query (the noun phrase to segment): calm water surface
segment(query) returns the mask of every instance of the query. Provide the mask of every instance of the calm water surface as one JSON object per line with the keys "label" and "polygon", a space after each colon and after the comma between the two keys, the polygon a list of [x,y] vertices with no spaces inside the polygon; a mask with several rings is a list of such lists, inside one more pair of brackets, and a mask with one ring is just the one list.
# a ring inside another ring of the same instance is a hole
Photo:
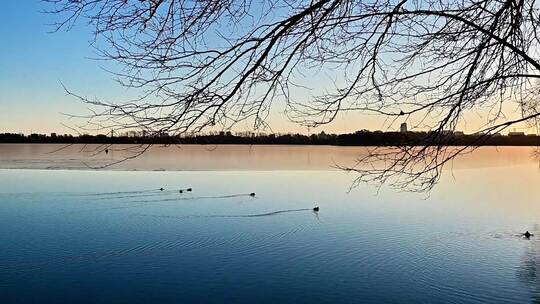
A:
{"label": "calm water surface", "polygon": [[[0,303],[277,303],[536,303],[540,301],[540,238],[523,239],[516,235],[527,229],[540,236],[540,174],[538,161],[533,159],[529,148],[482,149],[455,162],[453,168],[430,195],[403,193],[363,186],[347,192],[354,176],[331,168],[334,162],[352,162],[355,156],[362,153],[362,148],[318,147],[260,147],[226,146],[212,150],[199,146],[157,149],[140,159],[100,171],[82,170],[81,159],[102,161],[112,155],[80,156],[80,147],[47,155],[55,146],[39,145],[0,145],[0,217]],[[320,205],[318,214],[310,209]],[[192,192],[177,192],[192,187]]]}

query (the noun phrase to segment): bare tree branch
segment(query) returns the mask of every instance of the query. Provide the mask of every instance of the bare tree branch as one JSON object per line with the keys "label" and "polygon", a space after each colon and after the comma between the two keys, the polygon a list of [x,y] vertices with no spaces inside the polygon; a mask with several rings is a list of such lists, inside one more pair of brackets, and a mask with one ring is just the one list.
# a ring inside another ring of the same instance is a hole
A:
{"label": "bare tree branch", "polygon": [[[89,128],[122,130],[139,129],[154,134],[184,135],[218,127],[227,129],[243,121],[251,122],[254,129],[264,129],[273,104],[284,104],[289,119],[303,125],[316,126],[331,123],[339,113],[354,111],[388,118],[392,121],[409,121],[429,132],[421,140],[402,147],[375,149],[360,159],[359,168],[343,168],[360,174],[359,182],[390,183],[398,187],[421,190],[430,189],[438,179],[445,163],[475,147],[447,148],[449,132],[455,130],[468,114],[482,112],[485,122],[480,131],[487,137],[518,123],[537,124],[539,114],[540,42],[538,35],[539,9],[535,0],[426,1],[412,0],[391,1],[315,0],[208,0],[43,0],[51,4],[51,12],[60,16],[55,30],[69,29],[81,19],[94,28],[93,43],[101,57],[119,63],[122,69],[113,73],[122,85],[144,91],[140,98],[123,102],[106,101],[70,93],[93,108],[86,119]],[[520,119],[510,112],[519,108]]]}

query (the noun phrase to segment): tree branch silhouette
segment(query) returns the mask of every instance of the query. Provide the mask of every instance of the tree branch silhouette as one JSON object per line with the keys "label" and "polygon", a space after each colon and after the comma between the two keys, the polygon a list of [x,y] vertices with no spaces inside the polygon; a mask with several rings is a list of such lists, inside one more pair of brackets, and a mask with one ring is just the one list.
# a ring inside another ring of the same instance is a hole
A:
{"label": "tree branch silhouette", "polygon": [[[419,0],[386,1],[320,0],[225,0],[44,0],[52,5],[51,12],[60,17],[55,30],[70,29],[81,19],[93,27],[93,43],[101,57],[119,63],[122,70],[113,73],[121,84],[144,92],[139,99],[122,102],[111,102],[74,95],[93,108],[93,112],[86,117],[89,126],[105,129],[141,129],[153,134],[184,135],[218,127],[229,128],[240,122],[249,121],[255,129],[265,129],[272,104],[283,104],[289,119],[304,126],[318,126],[330,123],[341,113],[354,112],[378,115],[393,120],[415,121],[415,126],[430,130],[422,140],[397,147],[372,149],[368,155],[360,158],[357,167],[344,169],[360,174],[357,182],[385,183],[410,190],[428,190],[436,183],[444,166],[457,156],[473,149],[474,145],[457,148],[447,146],[452,133],[468,113],[485,112],[486,122],[480,130],[483,139],[518,123],[536,124],[540,115],[539,86],[540,70],[539,9],[535,0],[425,1]],[[508,117],[516,108],[520,118]]]}

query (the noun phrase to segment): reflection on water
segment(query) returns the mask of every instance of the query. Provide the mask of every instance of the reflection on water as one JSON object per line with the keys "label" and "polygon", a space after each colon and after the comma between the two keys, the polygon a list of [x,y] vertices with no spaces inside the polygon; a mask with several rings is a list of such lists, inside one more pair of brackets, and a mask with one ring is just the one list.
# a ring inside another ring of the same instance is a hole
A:
{"label": "reflection on water", "polygon": [[[368,147],[358,147],[318,146],[222,145],[215,146],[195,145],[185,145],[181,146],[154,146],[139,157],[107,167],[106,170],[145,170],[168,171],[197,170],[333,170],[334,165],[349,166],[354,165],[356,159],[366,154]],[[102,166],[122,160],[126,157],[134,154],[129,150],[135,146],[125,145],[115,145],[108,154],[95,152],[98,145],[72,145],[68,146],[49,144],[0,144],[0,168],[11,169],[87,169]],[[464,155],[452,164],[453,169],[510,166],[535,163],[540,164],[536,154],[538,151],[531,147],[481,147],[473,153]]]}
{"label": "reflection on water", "polygon": [[[517,268],[517,276],[519,280],[529,287],[531,292],[531,303],[540,303],[540,239],[532,237],[529,241],[529,243],[525,250],[522,260],[521,264]],[[540,232],[540,227],[538,224],[534,224],[534,229],[530,232],[536,235]]]}
{"label": "reflection on water", "polygon": [[[534,224],[540,223],[540,172],[530,158],[530,150],[508,148],[499,153],[487,150],[458,161],[429,197],[412,193],[399,193],[362,186],[347,194],[351,176],[338,170],[320,170],[315,167],[291,170],[261,171],[246,167],[244,171],[226,171],[231,164],[224,160],[219,171],[162,172],[146,171],[30,170],[0,169],[0,295],[2,303],[109,303],[239,303],[515,303],[537,303],[540,298],[540,228]],[[322,162],[343,152],[319,146],[319,152],[308,152]],[[292,159],[303,159],[305,152],[289,152]],[[535,234],[529,241],[520,236],[526,229]],[[268,156],[239,154],[252,159],[264,159]],[[320,206],[319,212],[312,211],[315,206]],[[9,156],[24,158],[27,154]]]}

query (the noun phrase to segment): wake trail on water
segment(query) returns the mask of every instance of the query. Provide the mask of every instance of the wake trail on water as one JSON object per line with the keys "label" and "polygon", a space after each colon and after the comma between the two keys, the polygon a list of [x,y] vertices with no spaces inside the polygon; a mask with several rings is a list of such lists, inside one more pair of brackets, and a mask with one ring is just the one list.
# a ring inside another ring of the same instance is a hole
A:
{"label": "wake trail on water", "polygon": [[231,198],[244,197],[248,197],[253,196],[249,193],[244,193],[246,194],[233,194],[229,195],[213,196],[200,196],[186,197],[170,198],[155,200],[141,200],[131,201],[129,202],[138,203],[143,203],[164,202],[178,201],[189,200],[210,199],[222,199]]}
{"label": "wake trail on water", "polygon": [[68,195],[71,196],[103,196],[116,195],[131,194],[135,194],[152,193],[153,192],[157,194],[160,193],[171,193],[178,192],[178,190],[167,190],[153,189],[149,189],[147,190],[139,190],[127,191],[107,192],[85,193],[75,193]]}
{"label": "wake trail on water", "polygon": [[303,211],[310,211],[313,209],[309,208],[302,208],[300,209],[296,209],[282,210],[271,212],[258,214],[240,215],[211,215],[207,217],[229,218],[248,217],[260,217],[271,216],[284,213],[298,212]]}
{"label": "wake trail on water", "polygon": [[[118,203],[129,204],[122,206],[113,206],[100,208],[96,208],[83,210],[74,210],[62,213],[77,213],[97,211],[115,210],[136,208],[149,206],[155,203],[157,204],[162,203],[173,202],[186,201],[206,199],[222,199],[244,197],[250,197],[254,198],[251,193],[244,194],[236,194],[216,196],[203,196],[183,197],[163,199],[145,200],[127,200]],[[91,201],[102,201],[99,199],[94,199]],[[148,196],[156,196],[156,194]]]}
{"label": "wake trail on water", "polygon": [[95,198],[92,199],[96,201],[104,200],[123,199],[136,198],[151,197],[168,196],[175,193],[178,193],[178,191],[173,192],[169,192],[163,193],[162,192],[156,193],[150,193],[146,194],[146,193],[117,196],[107,196]]}
{"label": "wake trail on water", "polygon": [[280,210],[271,212],[256,214],[234,215],[187,215],[183,216],[163,215],[136,214],[134,216],[148,217],[165,218],[178,219],[201,218],[244,218],[263,217],[272,216],[280,214],[287,213],[306,211],[312,211],[312,208],[302,208],[300,209],[294,209]]}

